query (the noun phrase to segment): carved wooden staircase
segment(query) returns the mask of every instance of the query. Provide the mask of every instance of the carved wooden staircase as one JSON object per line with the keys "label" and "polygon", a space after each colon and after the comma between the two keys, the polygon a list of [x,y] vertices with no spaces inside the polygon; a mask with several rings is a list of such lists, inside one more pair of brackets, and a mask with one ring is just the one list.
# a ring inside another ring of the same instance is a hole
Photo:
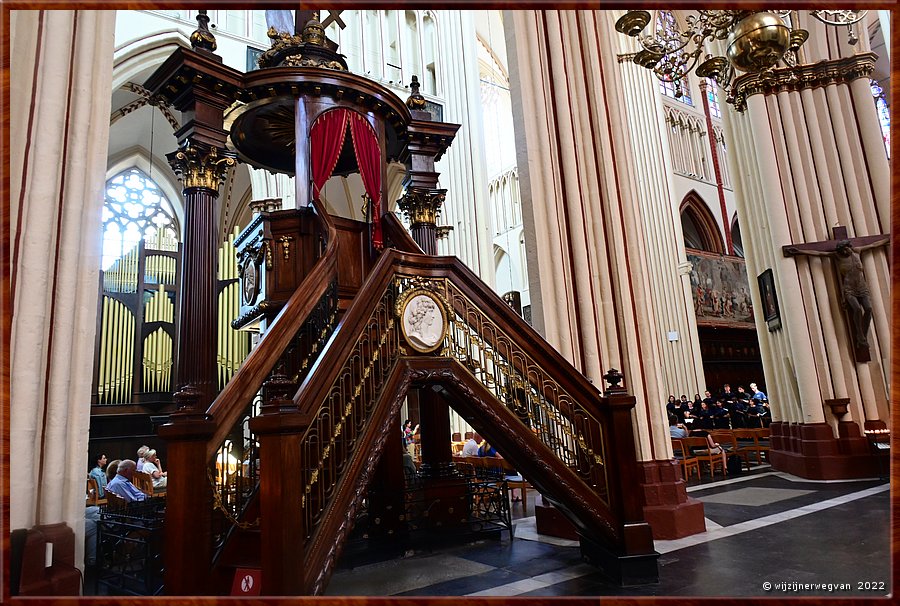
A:
{"label": "carved wooden staircase", "polygon": [[[577,526],[584,554],[623,584],[656,580],[656,558],[648,525],[642,520],[631,416],[634,399],[616,388],[603,395],[455,257],[424,256],[393,215],[385,216],[386,247],[342,315],[337,310],[336,285],[342,282],[335,225],[317,202],[316,211],[326,247],[235,377],[202,418],[175,419],[164,433],[177,454],[179,444],[202,442],[203,457],[182,464],[179,473],[195,478],[218,474],[215,482],[170,482],[167,528],[181,534],[183,545],[209,544],[205,555],[214,560],[213,540],[224,546],[244,539],[257,516],[263,593],[271,595],[317,595],[323,592],[387,444],[397,444],[399,410],[409,391],[427,389],[441,394]],[[424,289],[441,302],[447,323],[442,344],[431,354],[419,354],[408,345],[399,326],[398,305],[413,289]],[[197,587],[197,570],[168,569],[167,592],[212,592],[212,587]],[[231,474],[222,453],[225,441],[248,432],[259,454],[244,452]],[[318,339],[307,339],[305,363],[288,369],[285,355],[298,335],[314,321]],[[216,572],[224,576],[236,562],[223,555]],[[216,517],[244,530],[214,529]],[[196,505],[206,503],[220,513],[206,517]],[[167,556],[182,548],[169,542]],[[372,259],[360,259],[360,266],[369,267]],[[261,392],[262,404],[250,405]]]}

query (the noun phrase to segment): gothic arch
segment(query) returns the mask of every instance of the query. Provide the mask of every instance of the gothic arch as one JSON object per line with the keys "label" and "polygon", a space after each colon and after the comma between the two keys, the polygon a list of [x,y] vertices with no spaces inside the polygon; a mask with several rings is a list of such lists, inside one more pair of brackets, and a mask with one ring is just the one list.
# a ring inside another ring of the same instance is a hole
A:
{"label": "gothic arch", "polygon": [[681,217],[685,247],[721,254],[725,254],[724,241],[716,220],[705,202],[696,191],[692,190],[685,196],[678,211]]}

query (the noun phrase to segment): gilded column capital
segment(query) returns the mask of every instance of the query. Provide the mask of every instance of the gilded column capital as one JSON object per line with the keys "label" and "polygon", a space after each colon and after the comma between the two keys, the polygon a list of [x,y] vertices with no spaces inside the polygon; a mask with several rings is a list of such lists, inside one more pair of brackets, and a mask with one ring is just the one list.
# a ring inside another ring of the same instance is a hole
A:
{"label": "gilded column capital", "polygon": [[848,83],[858,78],[869,77],[874,72],[877,55],[873,53],[863,53],[850,57],[772,70],[761,74],[745,74],[735,80],[732,89],[735,110],[743,112],[746,108],[747,98],[756,94],[770,95],[785,91],[795,91],[826,86],[831,84]]}
{"label": "gilded column capital", "polygon": [[410,187],[398,201],[398,206],[407,216],[412,226],[423,224],[436,226],[441,207],[446,195],[446,189],[430,189]]}
{"label": "gilded column capital", "polygon": [[171,167],[181,181],[185,190],[193,188],[203,188],[218,192],[219,186],[224,182],[228,169],[236,165],[236,159],[230,155],[220,154],[219,150],[199,145],[194,145],[188,142],[179,150],[166,155]]}

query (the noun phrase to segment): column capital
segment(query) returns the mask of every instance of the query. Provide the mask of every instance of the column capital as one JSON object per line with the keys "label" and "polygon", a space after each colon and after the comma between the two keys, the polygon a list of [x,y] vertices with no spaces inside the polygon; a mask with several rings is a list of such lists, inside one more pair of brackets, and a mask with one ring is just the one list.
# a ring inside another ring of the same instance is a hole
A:
{"label": "column capital", "polygon": [[412,226],[424,224],[436,227],[437,219],[440,214],[441,207],[446,195],[446,190],[414,187],[408,187],[405,193],[398,201],[398,206],[407,216]]}
{"label": "column capital", "polygon": [[236,158],[226,151],[187,141],[180,149],[167,155],[167,160],[186,190],[193,188],[203,188],[217,192],[220,185],[224,182],[228,169],[236,165]]}
{"label": "column capital", "polygon": [[757,94],[769,95],[784,91],[797,91],[810,88],[824,87],[831,84],[848,83],[856,79],[870,76],[874,72],[877,54],[869,52],[838,59],[777,69],[764,73],[748,73],[735,79],[731,93],[734,98],[734,106],[737,111],[742,112],[747,108],[747,99],[751,96]]}

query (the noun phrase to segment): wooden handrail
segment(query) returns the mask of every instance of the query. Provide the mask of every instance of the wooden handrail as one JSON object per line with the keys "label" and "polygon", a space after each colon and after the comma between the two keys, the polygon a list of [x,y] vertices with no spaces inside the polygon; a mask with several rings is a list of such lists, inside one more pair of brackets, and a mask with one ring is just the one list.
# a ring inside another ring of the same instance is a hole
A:
{"label": "wooden handrail", "polygon": [[402,252],[409,252],[413,253],[424,254],[423,250],[413,238],[409,232],[402,224],[393,213],[385,213],[382,219],[382,228],[386,237],[386,241],[390,241],[395,249]]}
{"label": "wooden handrail", "polygon": [[[486,289],[481,281],[455,257],[429,256],[390,249],[381,256],[339,324],[333,336],[294,397],[297,417],[311,422],[327,398],[374,312],[397,274],[447,279],[494,323],[509,335],[524,354],[539,362],[544,371],[605,427],[610,415],[601,406],[602,399],[599,391],[497,296]],[[389,380],[382,384],[373,409],[368,413],[368,423],[355,441],[354,452],[349,454],[348,463],[323,511],[323,515],[316,527],[306,529],[310,538],[306,546],[306,587],[321,589],[322,577],[335,556],[335,537],[345,531],[346,514],[354,508],[356,491],[349,488],[362,481],[356,474],[368,475],[368,465],[377,459],[384,437],[372,427],[384,425],[386,406],[382,398],[400,382],[395,369]],[[514,438],[513,424],[521,422],[501,403],[502,412],[495,410],[493,415],[512,431],[508,443],[498,439],[511,453],[527,444],[534,460],[524,461],[521,468],[547,487],[556,478],[565,477],[566,495],[577,486],[584,486],[584,481],[561,460],[541,461],[540,448],[547,448],[537,435]],[[585,531],[595,536],[599,533],[615,543],[622,541],[623,512],[618,503],[611,508],[600,495],[592,493],[567,509],[598,526],[592,529],[586,526]],[[455,360],[431,363],[447,366],[446,377],[454,376],[457,387],[479,400],[496,397]],[[409,359],[401,358],[396,366],[410,367]],[[316,461],[304,461],[303,465],[315,465]]]}
{"label": "wooden handrail", "polygon": [[276,316],[269,329],[245,360],[238,371],[208,408],[207,415],[216,423],[215,433],[207,443],[207,460],[214,456],[219,447],[261,387],[283,353],[323,296],[337,273],[337,238],[334,224],[324,207],[317,199],[312,204],[327,236],[327,244],[324,253],[316,262],[302,283],[291,296]]}

